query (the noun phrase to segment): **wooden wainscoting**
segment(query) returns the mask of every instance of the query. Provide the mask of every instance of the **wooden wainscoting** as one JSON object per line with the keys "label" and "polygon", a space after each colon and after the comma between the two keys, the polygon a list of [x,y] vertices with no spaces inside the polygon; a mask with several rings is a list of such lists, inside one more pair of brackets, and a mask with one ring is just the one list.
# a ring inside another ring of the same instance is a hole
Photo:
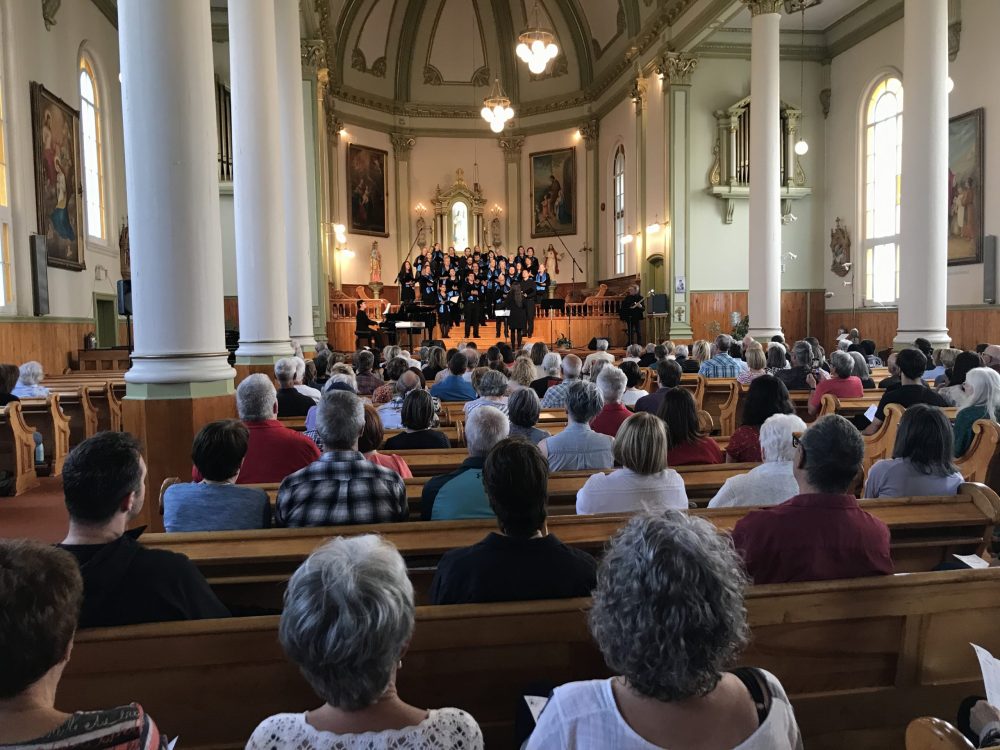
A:
{"label": "wooden wainscoting", "polygon": [[[828,311],[825,315],[826,321],[821,343],[828,347],[836,338],[838,327],[842,325],[848,328],[857,327],[863,338],[869,338],[875,341],[879,349],[890,348],[898,327],[898,312],[894,307],[885,309],[843,310]],[[982,305],[978,306],[958,306],[948,309],[947,322],[953,347],[972,351],[978,343],[995,343],[1000,340],[1000,307]]]}
{"label": "wooden wainscoting", "polygon": [[94,321],[81,319],[42,322],[17,320],[0,323],[0,362],[19,365],[32,360],[40,362],[46,373],[60,374],[67,368],[76,366],[77,352],[84,347],[84,335],[95,330]]}
{"label": "wooden wainscoting", "polygon": [[[726,291],[694,291],[690,292],[691,324],[695,339],[711,339],[715,337],[714,328],[717,324],[723,333],[731,331],[730,314],[735,311],[746,316],[748,309],[748,291],[730,290]],[[781,320],[787,340],[793,341],[810,335],[821,336],[824,331],[825,322],[824,318],[825,306],[824,289],[811,290],[784,290],[781,294]]]}

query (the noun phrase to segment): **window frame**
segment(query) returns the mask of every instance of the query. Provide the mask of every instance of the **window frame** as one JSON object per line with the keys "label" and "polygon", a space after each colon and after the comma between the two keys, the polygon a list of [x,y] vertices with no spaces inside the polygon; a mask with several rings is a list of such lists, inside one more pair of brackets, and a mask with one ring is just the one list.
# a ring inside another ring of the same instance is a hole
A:
{"label": "window frame", "polygon": [[3,50],[10,49],[6,43],[8,35],[3,7],[0,7],[0,160],[4,168],[0,177],[0,246],[0,314],[16,314],[16,293],[14,285],[14,274],[12,244],[14,238],[10,152],[10,136],[7,126],[9,115],[7,93],[9,89],[6,78],[7,58]]}
{"label": "window frame", "polygon": [[612,197],[614,246],[613,261],[614,276],[626,274],[625,261],[625,244],[623,239],[626,234],[625,219],[626,185],[625,179],[626,163],[624,144],[619,143],[615,149],[612,161]]}
{"label": "window frame", "polygon": [[[863,284],[860,292],[863,307],[898,307],[901,257],[901,236],[900,213],[902,167],[901,162],[901,150],[905,109],[905,89],[900,72],[890,68],[881,72],[866,89],[860,105],[859,180],[859,218],[858,223],[862,254],[855,261],[862,264],[861,277]],[[878,126],[890,121],[895,122],[895,232],[888,234],[876,234],[878,201],[874,195],[878,158],[878,152],[875,132]],[[876,298],[875,287],[878,280],[876,273],[876,252],[887,246],[895,246],[894,271],[894,295],[890,298]],[[875,112],[879,98],[892,93],[897,99],[895,113],[879,119]],[[873,196],[869,199],[869,185]]]}
{"label": "window frame", "polygon": [[[79,57],[78,76],[77,80],[80,103],[81,131],[84,131],[84,119],[88,105],[93,109],[94,127],[96,146],[96,177],[98,189],[98,213],[100,217],[100,233],[94,233],[90,219],[90,204],[91,194],[88,176],[90,169],[87,158],[87,142],[81,143],[81,156],[82,160],[84,212],[87,242],[105,245],[109,243],[107,171],[105,167],[105,152],[106,140],[103,119],[102,93],[96,67],[92,58],[86,52],[82,52]],[[84,73],[88,76],[94,93],[93,102],[84,99],[81,80]]]}

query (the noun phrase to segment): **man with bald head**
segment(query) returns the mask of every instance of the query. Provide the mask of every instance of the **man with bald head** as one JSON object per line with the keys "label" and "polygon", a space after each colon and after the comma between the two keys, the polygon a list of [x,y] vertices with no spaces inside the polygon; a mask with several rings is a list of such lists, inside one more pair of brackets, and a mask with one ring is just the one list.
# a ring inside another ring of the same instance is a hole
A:
{"label": "man with bald head", "polygon": [[391,401],[379,407],[378,412],[383,424],[383,428],[387,430],[402,429],[401,411],[404,399],[409,392],[420,388],[420,377],[412,370],[405,370],[397,380],[395,386],[395,394]]}
{"label": "man with bald head", "polygon": [[562,383],[548,388],[541,403],[541,408],[565,407],[567,392],[572,384],[580,379],[583,364],[579,357],[573,354],[568,354],[562,359],[561,368],[563,376]]}

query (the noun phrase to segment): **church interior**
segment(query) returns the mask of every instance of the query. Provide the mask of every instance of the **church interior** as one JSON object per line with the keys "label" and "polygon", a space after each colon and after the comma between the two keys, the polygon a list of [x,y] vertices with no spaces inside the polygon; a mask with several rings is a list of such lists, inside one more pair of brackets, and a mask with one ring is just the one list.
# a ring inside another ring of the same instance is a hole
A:
{"label": "church interior", "polygon": [[[424,381],[431,349],[487,352],[510,334],[514,353],[496,368],[512,379],[520,343],[563,355],[543,387],[589,375],[595,351],[619,367],[634,360],[643,394],[667,389],[664,360],[713,361],[724,339],[746,370],[752,340],[771,375],[771,341],[785,344],[778,367],[812,367],[810,386],[780,387],[809,429],[788,438],[799,452],[815,420],[839,414],[862,431],[861,507],[888,529],[889,575],[749,583],[739,602],[747,633],[724,668],[753,664],[780,682],[773,703],[790,706],[792,740],[763,719],[745,747],[964,749],[972,738],[956,712],[968,696],[986,694],[1000,728],[1000,684],[968,644],[1000,654],[994,525],[1000,518],[1000,426],[990,397],[966,408],[971,443],[949,468],[963,477],[945,497],[864,495],[874,463],[899,459],[908,404],[887,409],[874,382],[859,394],[815,396],[839,349],[861,352],[863,379],[901,378],[896,355],[924,349],[929,387],[960,389],[942,410],[957,436],[970,389],[952,375],[962,354],[978,353],[983,370],[1000,371],[999,191],[1000,114],[999,0],[0,0],[0,362],[39,365],[38,391],[0,406],[0,563],[0,603],[5,598],[3,542],[24,537],[51,544],[73,537],[69,487],[77,448],[105,432],[131,434],[142,449],[144,495],[122,512],[146,548],[185,554],[234,618],[80,627],[54,703],[64,713],[140,703],[167,737],[193,748],[243,747],[267,716],[332,702],[278,636],[304,561],[328,540],[370,531],[394,545],[406,567],[416,626],[389,684],[417,706],[457,706],[478,722],[479,740],[411,747],[656,747],[664,735],[641,731],[616,693],[628,740],[542,739],[524,728],[529,688],[610,677],[622,670],[594,633],[608,594],[446,606],[433,599],[443,558],[497,527],[498,512],[443,524],[420,517],[428,486],[474,461],[472,410],[434,391],[452,365],[443,358],[426,381],[446,449],[371,451],[403,461],[408,520],[378,526],[364,519],[294,528],[168,533],[162,498],[170,485],[201,478],[195,453],[205,425],[245,418],[237,388],[262,374],[279,389],[272,422],[312,437],[328,394],[315,372],[345,362],[354,392],[372,369],[357,354],[371,346],[375,374],[403,392],[403,372],[388,376],[397,356]],[[630,513],[578,515],[583,469],[548,473],[548,534],[599,561],[634,531]],[[724,452],[745,418],[749,381],[694,366],[672,385],[691,394],[703,434]],[[769,460],[758,458],[680,467],[686,518],[705,518],[728,538],[749,508],[708,506],[726,481]],[[282,417],[283,361],[304,359],[317,387],[311,416]],[[580,425],[539,391],[533,424],[551,436]],[[281,504],[280,478],[250,483]],[[812,365],[794,352],[803,340],[814,341]],[[0,746],[15,741],[3,733],[6,693],[0,690]],[[530,313],[522,324],[511,313],[528,294]],[[736,747],[717,736],[685,747]],[[547,373],[533,353],[532,389]],[[385,439],[411,428],[385,422]],[[599,569],[598,592],[613,577]]]}

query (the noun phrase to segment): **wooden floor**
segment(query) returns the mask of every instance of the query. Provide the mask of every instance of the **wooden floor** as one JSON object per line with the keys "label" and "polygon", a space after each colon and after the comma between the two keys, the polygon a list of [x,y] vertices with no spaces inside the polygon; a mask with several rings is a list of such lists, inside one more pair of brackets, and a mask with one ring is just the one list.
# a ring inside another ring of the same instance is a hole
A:
{"label": "wooden floor", "polygon": [[64,503],[61,478],[41,478],[39,486],[18,497],[0,497],[0,537],[9,538],[28,538],[48,543],[56,543],[64,538],[67,528],[67,515]]}

